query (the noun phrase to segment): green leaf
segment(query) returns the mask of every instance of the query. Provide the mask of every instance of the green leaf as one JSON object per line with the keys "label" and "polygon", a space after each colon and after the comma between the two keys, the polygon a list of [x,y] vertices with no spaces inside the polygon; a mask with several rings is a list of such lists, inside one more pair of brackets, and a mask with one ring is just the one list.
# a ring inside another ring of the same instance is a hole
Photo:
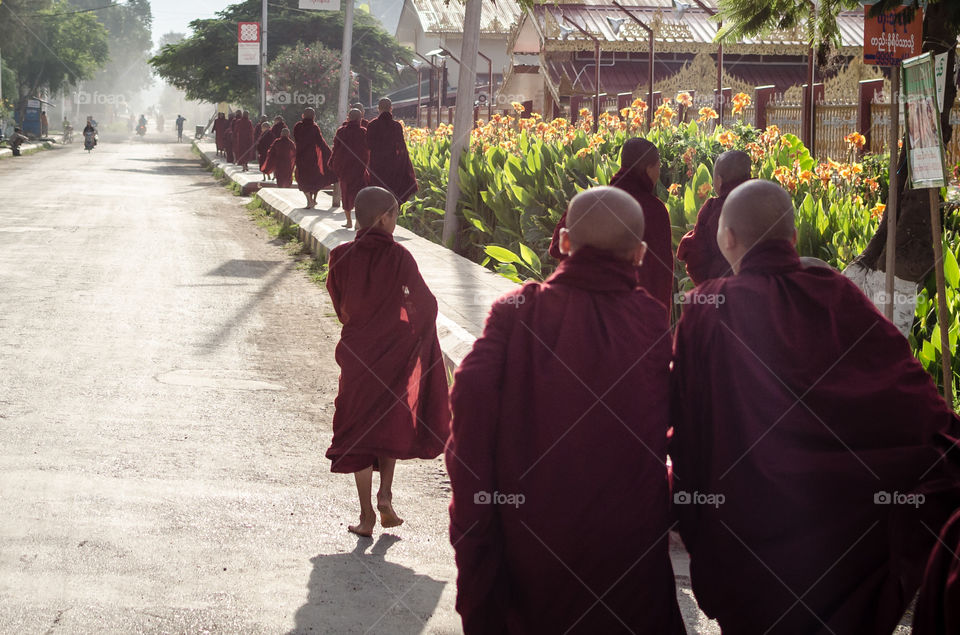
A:
{"label": "green leaf", "polygon": [[945,277],[949,286],[956,288],[960,285],[960,269],[956,257],[950,249],[950,244],[945,244],[943,248],[943,260]]}
{"label": "green leaf", "polygon": [[523,263],[522,259],[515,253],[503,247],[494,245],[489,245],[484,248],[484,253],[501,263]]}
{"label": "green leaf", "polygon": [[528,265],[532,270],[539,274],[541,271],[541,262],[539,258],[533,250],[523,243],[519,243],[520,255],[524,263]]}

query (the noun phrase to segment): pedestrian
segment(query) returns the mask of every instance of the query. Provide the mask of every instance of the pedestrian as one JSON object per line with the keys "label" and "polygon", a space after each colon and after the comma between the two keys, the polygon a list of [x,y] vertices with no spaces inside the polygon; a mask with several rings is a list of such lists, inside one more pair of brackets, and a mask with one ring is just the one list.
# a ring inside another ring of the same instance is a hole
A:
{"label": "pedestrian", "polygon": [[308,108],[302,112],[302,118],[294,127],[293,134],[296,147],[296,179],[299,189],[304,192],[307,200],[306,209],[314,209],[317,204],[317,195],[322,188],[332,183],[334,179],[330,175],[324,168],[328,163],[331,151],[314,119],[315,115],[314,109]]}
{"label": "pedestrian", "polygon": [[244,172],[247,171],[249,162],[254,159],[255,145],[254,138],[255,132],[253,122],[250,120],[248,111],[243,111],[238,122],[235,122],[235,145],[237,156],[236,160],[237,164],[241,166]]}
{"label": "pedestrian", "polygon": [[[645,240],[649,246],[645,264],[638,272],[640,286],[645,289],[657,300],[662,303],[668,314],[672,303],[674,269],[671,222],[665,206],[655,195],[655,186],[660,176],[660,156],[657,146],[644,138],[631,138],[626,141],[621,150],[621,168],[611,178],[610,185],[626,191],[640,204],[644,212],[646,227]],[[564,214],[556,226],[548,252],[559,261],[565,257],[559,248],[559,232],[568,225]]]}
{"label": "pedestrian", "polygon": [[243,114],[243,110],[237,110],[235,114],[234,119],[231,125],[232,140],[233,140],[232,146],[233,158],[231,162],[238,165],[240,164],[241,150],[240,143],[240,139],[238,131],[242,124]]}
{"label": "pedestrian", "polygon": [[686,271],[695,285],[699,285],[707,280],[732,275],[732,270],[721,252],[717,242],[717,235],[720,213],[728,195],[735,187],[750,179],[752,164],[750,156],[744,152],[732,150],[719,155],[714,165],[713,178],[713,186],[716,196],[709,198],[703,205],[699,211],[694,229],[684,235],[677,248],[677,259],[685,263]]}
{"label": "pedestrian", "polygon": [[178,114],[176,120],[176,128],[177,132],[178,142],[182,142],[184,124],[186,120],[182,115]]}
{"label": "pedestrian", "polygon": [[274,174],[276,179],[277,187],[286,188],[292,187],[294,170],[296,162],[296,147],[290,136],[290,129],[282,128],[280,132],[280,137],[271,144],[267,154],[267,160],[262,170],[267,174]]}
{"label": "pedestrian", "polygon": [[775,182],[751,180],[732,190],[722,208],[717,240],[735,275],[708,281],[689,293],[676,333],[672,389],[674,507],[691,561],[692,587],[700,608],[727,633],[785,633],[888,634],[895,629],[921,583],[923,567],[938,532],[960,503],[959,453],[960,421],[939,395],[931,377],[912,354],[908,342],[848,278],[826,266],[804,267],[797,256],[793,198]]}
{"label": "pedestrian", "polygon": [[20,146],[29,139],[24,135],[19,127],[15,127],[13,134],[9,137],[8,142],[9,147],[11,148],[12,156],[17,157],[21,156]]}
{"label": "pedestrian", "polygon": [[256,144],[259,168],[262,174],[262,180],[267,180],[267,174],[265,169],[269,148],[276,139],[273,133],[269,122],[264,122],[260,125],[260,129]]}
{"label": "pedestrian", "polygon": [[221,156],[225,155],[225,142],[227,121],[225,114],[221,112],[222,113],[217,113],[216,119],[214,120],[213,129],[217,154]]}
{"label": "pedestrian", "polygon": [[445,454],[452,487],[450,536],[458,568],[456,605],[466,633],[643,633],[654,635],[684,633],[668,551],[669,503],[666,463],[670,350],[670,326],[661,305],[636,284],[636,267],[645,261],[644,219],[641,207],[627,193],[603,186],[576,195],[568,207],[569,228],[561,231],[560,248],[567,257],[544,283],[528,283],[495,301],[482,334],[453,377],[451,434]]}
{"label": "pedestrian", "polygon": [[349,111],[347,121],[342,124],[335,135],[330,164],[339,181],[342,205],[346,218],[345,229],[353,226],[351,215],[357,193],[368,184],[368,176],[366,166],[369,156],[366,143],[366,131],[362,126],[362,111],[355,109]]}
{"label": "pedestrian", "polygon": [[365,116],[366,109],[364,105],[360,102],[356,102],[351,105],[351,109],[355,109],[359,110],[362,114],[361,121],[360,125],[364,128],[368,127],[369,121]]}
{"label": "pedestrian", "polygon": [[378,103],[379,116],[367,124],[366,141],[370,153],[368,167],[371,185],[376,185],[394,193],[400,204],[404,203],[414,195],[418,188],[414,171],[407,149],[402,125],[393,119],[391,99],[383,98]]}
{"label": "pedestrian", "polygon": [[450,424],[446,372],[436,330],[437,302],[425,284],[412,255],[392,238],[399,211],[394,195],[380,188],[366,188],[357,195],[356,206],[358,231],[355,239],[330,251],[327,286],[335,310],[344,327],[335,353],[341,372],[333,422],[333,440],[326,453],[334,473],[353,473],[360,501],[360,521],[347,529],[360,536],[371,536],[377,519],[372,502],[372,471],[381,472],[376,506],[383,529],[403,524],[392,505],[392,485],[396,460],[436,458],[442,452]]}
{"label": "pedestrian", "polygon": [[46,138],[48,134],[48,120],[47,115],[45,111],[41,111],[40,115],[41,133],[41,138]]}

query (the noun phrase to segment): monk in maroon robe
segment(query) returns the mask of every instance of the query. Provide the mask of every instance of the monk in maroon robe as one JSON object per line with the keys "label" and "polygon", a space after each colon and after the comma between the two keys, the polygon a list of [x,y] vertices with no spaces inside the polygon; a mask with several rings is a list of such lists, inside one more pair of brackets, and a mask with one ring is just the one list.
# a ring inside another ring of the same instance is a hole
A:
{"label": "monk in maroon robe", "polygon": [[718,620],[724,635],[778,633],[891,634],[918,589],[935,534],[923,526],[940,528],[959,503],[960,422],[938,394],[934,382],[911,353],[907,340],[846,277],[827,267],[802,267],[795,249],[796,233],[791,195],[769,181],[749,181],[729,193],[719,221],[718,245],[736,275],[709,281],[690,292],[676,335],[672,389],[674,507],[691,561],[692,587],[702,611]]}
{"label": "monk in maroon robe", "polygon": [[296,178],[299,189],[304,192],[307,200],[306,209],[314,209],[317,204],[317,195],[320,190],[334,181],[326,168],[331,151],[314,119],[315,115],[314,109],[308,108],[303,111],[302,119],[294,127],[293,135],[296,146]]}
{"label": "monk in maroon robe", "polygon": [[677,252],[677,259],[684,262],[689,276],[696,286],[707,280],[732,275],[732,270],[720,250],[716,238],[721,210],[728,194],[736,187],[750,178],[752,163],[750,156],[742,151],[730,151],[720,154],[714,165],[713,186],[717,196],[707,200],[699,211],[695,227],[681,239]]}
{"label": "monk in maroon robe", "polygon": [[[643,208],[646,225],[645,240],[648,246],[647,254],[638,272],[639,285],[645,289],[669,311],[672,304],[674,269],[671,222],[665,206],[655,195],[655,186],[660,174],[660,157],[658,148],[646,139],[632,138],[625,142],[621,152],[621,169],[611,178],[610,185],[628,192]],[[559,249],[560,231],[568,226],[565,213],[557,224],[548,252],[559,261],[565,257]]]}
{"label": "monk in maroon robe", "polygon": [[277,138],[273,133],[271,126],[268,121],[261,124],[261,131],[256,143],[257,151],[257,156],[260,170],[264,176],[264,181],[266,178],[266,170],[264,169],[266,165],[268,152],[270,147]]}
{"label": "monk in maroon robe", "polygon": [[339,392],[335,402],[332,443],[326,454],[333,472],[354,473],[360,499],[360,521],[348,530],[362,536],[371,535],[376,519],[371,499],[373,469],[381,471],[377,503],[382,527],[394,527],[403,523],[392,507],[392,483],[396,459],[431,459],[441,454],[449,429],[448,381],[436,329],[437,303],[420,274],[413,256],[393,239],[399,208],[392,194],[380,188],[366,188],[357,195],[356,206],[358,232],[355,240],[333,249],[330,253],[327,286],[335,309],[343,327],[335,358],[341,369]]}
{"label": "monk in maroon robe", "polygon": [[233,150],[234,159],[232,163],[239,165],[241,154],[240,135],[239,131],[243,117],[243,111],[237,110],[234,119],[232,126]]}
{"label": "monk in maroon robe", "polygon": [[243,170],[247,171],[249,162],[255,159],[254,155],[256,147],[254,140],[255,131],[253,122],[250,120],[248,111],[243,111],[241,118],[236,125],[235,135],[237,151],[238,155],[237,160],[237,164],[242,166]]}
{"label": "monk in maroon robe", "polygon": [[667,449],[670,328],[662,305],[636,284],[637,264],[644,256],[644,218],[641,208],[627,193],[604,186],[577,195],[569,205],[570,228],[561,232],[560,247],[567,256],[546,282],[526,284],[494,302],[483,333],[456,373],[452,395],[453,421],[445,458],[452,485],[451,533],[458,569],[457,607],[466,633],[644,633],[660,635],[684,633],[668,551],[669,499],[665,462]]}
{"label": "monk in maroon robe", "polygon": [[266,174],[274,174],[276,181],[277,187],[286,188],[293,186],[293,177],[296,159],[296,146],[290,138],[290,130],[284,127],[280,133],[280,137],[272,143],[267,154],[267,159],[263,169]]}
{"label": "monk in maroon robe", "polygon": [[392,118],[392,102],[386,98],[379,100],[379,116],[366,126],[366,141],[369,154],[368,172],[371,184],[379,186],[392,192],[401,204],[410,199],[418,189],[413,166],[409,156],[401,124]]}
{"label": "monk in maroon robe", "polygon": [[365,128],[369,125],[369,120],[365,118],[365,114],[366,110],[365,106],[361,102],[357,102],[351,105],[351,109],[355,109],[360,111],[362,115],[360,122],[362,127]]}
{"label": "monk in maroon robe", "polygon": [[361,126],[362,112],[353,108],[348,114],[348,120],[336,131],[331,159],[331,166],[338,177],[341,193],[342,207],[346,216],[345,228],[352,227],[351,213],[353,209],[356,194],[367,185],[368,178],[366,167],[369,155],[366,144],[366,130]]}
{"label": "monk in maroon robe", "polygon": [[218,113],[213,125],[213,129],[217,153],[221,155],[224,153],[225,137],[225,129],[227,125],[227,121],[224,113]]}
{"label": "monk in maroon robe", "polygon": [[915,610],[915,617],[913,627],[913,635],[954,635],[960,632],[960,510],[958,510],[942,530],[931,554]]}
{"label": "monk in maroon robe", "polygon": [[226,121],[224,128],[224,152],[225,158],[228,163],[233,163],[235,158],[234,151],[234,139],[233,135],[235,119],[236,119],[233,113],[231,112]]}

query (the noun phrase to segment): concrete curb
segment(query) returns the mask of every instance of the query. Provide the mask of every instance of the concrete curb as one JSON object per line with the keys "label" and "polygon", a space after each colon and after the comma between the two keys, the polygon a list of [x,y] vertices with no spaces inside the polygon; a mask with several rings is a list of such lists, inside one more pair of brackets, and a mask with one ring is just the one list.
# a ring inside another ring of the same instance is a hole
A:
{"label": "concrete curb", "polygon": [[[21,153],[49,149],[54,149],[58,146],[51,143],[49,148],[46,147],[44,143],[26,143],[21,146]],[[2,148],[0,151],[0,158],[13,158],[12,150],[8,148]]]}
{"label": "concrete curb", "polygon": [[[449,370],[453,371],[470,351],[476,338],[480,336],[491,304],[504,294],[515,289],[516,284],[465,258],[402,227],[396,227],[395,238],[412,253],[427,284],[437,298],[439,309],[437,321],[438,334],[445,361]],[[308,210],[299,206],[305,202],[302,193],[293,188],[276,188],[272,182],[256,193],[263,205],[283,222],[299,225],[298,237],[316,257],[325,258],[332,248],[354,239],[355,231],[341,227],[346,217],[340,208],[333,208],[329,195],[321,193],[318,199],[321,209]],[[258,188],[254,183],[259,181],[259,171],[244,171],[218,158],[211,144],[194,144],[205,164],[221,169],[227,177],[245,191]]]}

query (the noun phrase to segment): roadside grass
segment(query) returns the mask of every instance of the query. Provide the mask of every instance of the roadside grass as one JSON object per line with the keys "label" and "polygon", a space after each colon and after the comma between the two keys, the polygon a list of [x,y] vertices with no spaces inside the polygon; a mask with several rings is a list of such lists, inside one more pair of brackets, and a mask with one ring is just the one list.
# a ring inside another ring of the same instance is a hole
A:
{"label": "roadside grass", "polygon": [[[35,148],[25,149],[21,151],[21,157],[29,156],[46,150],[51,150],[56,148],[52,143],[48,142],[44,142],[41,147]],[[0,160],[10,159],[15,158],[12,154],[8,155],[0,156]],[[7,145],[2,147],[7,148]]]}

